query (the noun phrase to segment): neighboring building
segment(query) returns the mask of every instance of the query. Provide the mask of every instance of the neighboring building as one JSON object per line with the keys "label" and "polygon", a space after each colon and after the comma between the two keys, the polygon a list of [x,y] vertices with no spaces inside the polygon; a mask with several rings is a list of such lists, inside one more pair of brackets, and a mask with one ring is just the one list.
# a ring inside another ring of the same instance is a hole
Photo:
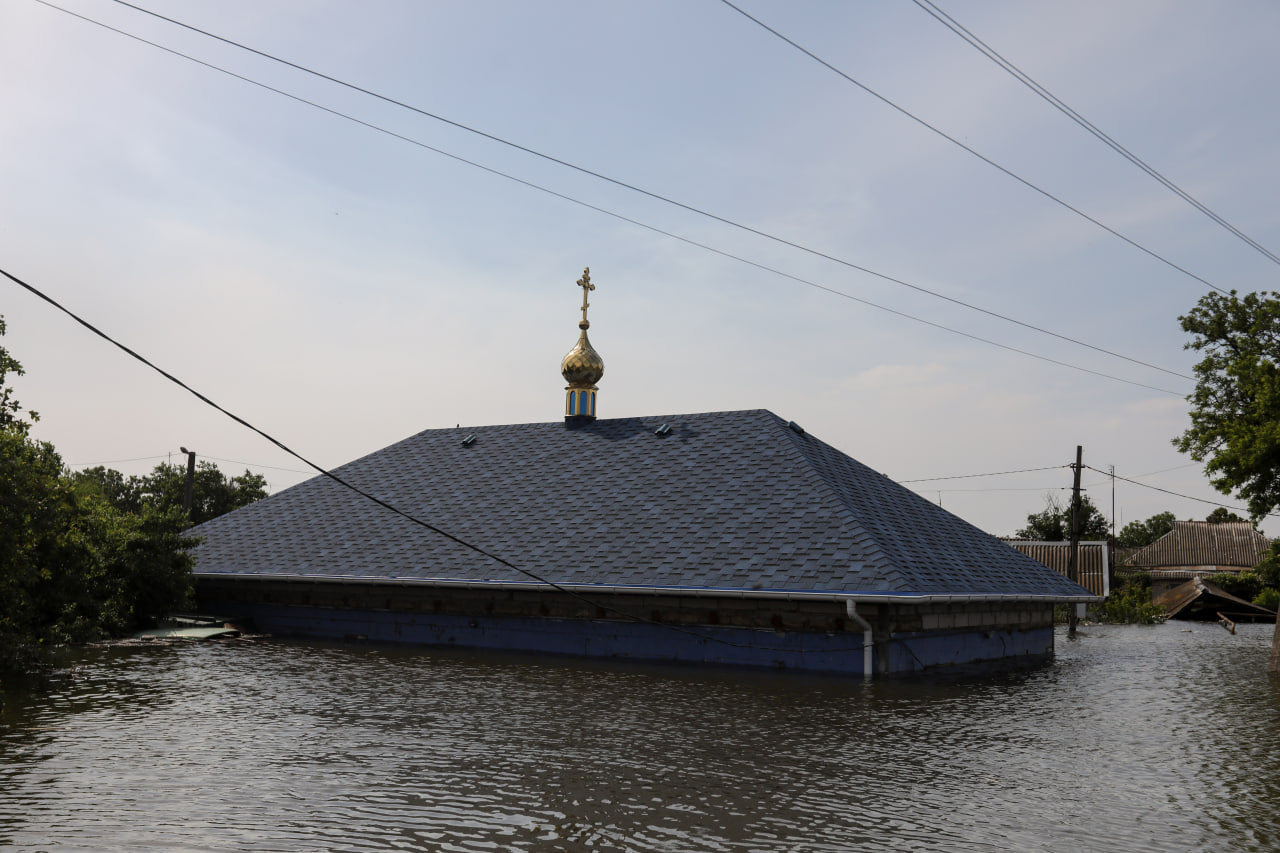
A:
{"label": "neighboring building", "polygon": [[579,342],[561,364],[568,383],[564,422],[427,430],[334,470],[334,476],[395,508],[382,507],[326,476],[317,477],[195,528],[197,593],[202,610],[251,617],[260,629],[273,633],[607,657],[762,666],[871,675],[990,660],[1013,662],[1044,659],[1053,652],[1053,607],[1094,602],[1098,597],[770,412],[761,410],[596,420],[596,390],[604,364],[587,339],[587,275]]}
{"label": "neighboring building", "polygon": [[1128,570],[1148,571],[1151,575],[1153,596],[1157,596],[1192,579],[1223,573],[1236,573],[1254,569],[1266,554],[1271,542],[1248,522],[1175,521],[1170,532],[1131,556],[1125,565]]}
{"label": "neighboring building", "polygon": [[[1079,541],[1076,571],[1076,581],[1094,594],[1104,598],[1111,593],[1112,558],[1110,544],[1105,541]],[[1013,539],[1004,539],[1006,543],[1020,552],[1042,563],[1064,577],[1070,577],[1071,545],[1070,541],[1040,541]]]}
{"label": "neighboring building", "polygon": [[1218,621],[1230,627],[1234,634],[1234,622],[1274,622],[1276,618],[1275,611],[1240,598],[1201,578],[1193,578],[1163,592],[1154,598],[1154,603],[1164,609],[1166,618],[1193,621]]}
{"label": "neighboring building", "polygon": [[1110,549],[1114,576],[1117,570],[1123,572],[1128,570],[1129,563],[1132,557],[1138,553],[1144,546],[1127,546],[1116,544]]}

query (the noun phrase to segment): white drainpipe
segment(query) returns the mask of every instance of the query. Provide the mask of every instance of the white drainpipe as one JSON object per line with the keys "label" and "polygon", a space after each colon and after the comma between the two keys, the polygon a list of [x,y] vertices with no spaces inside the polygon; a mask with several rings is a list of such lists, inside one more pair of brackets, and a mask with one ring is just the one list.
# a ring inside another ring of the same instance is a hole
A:
{"label": "white drainpipe", "polygon": [[871,679],[873,675],[872,671],[873,641],[872,626],[862,615],[858,613],[856,601],[852,598],[846,598],[846,610],[849,617],[855,624],[862,628],[863,634],[863,659],[864,679]]}

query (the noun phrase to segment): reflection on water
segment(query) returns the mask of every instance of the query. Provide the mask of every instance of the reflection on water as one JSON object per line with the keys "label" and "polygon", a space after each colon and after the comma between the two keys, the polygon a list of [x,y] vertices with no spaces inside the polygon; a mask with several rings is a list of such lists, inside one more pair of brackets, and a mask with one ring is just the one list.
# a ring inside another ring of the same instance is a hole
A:
{"label": "reflection on water", "polygon": [[24,693],[10,685],[0,723],[0,845],[14,850],[353,851],[392,850],[933,851],[1276,850],[1280,842],[1280,685],[1265,674],[1272,627],[1244,625],[1234,637],[1218,626],[1094,627],[1070,644],[1060,635],[1056,662],[1017,674],[876,682],[719,670],[608,665],[565,660],[288,642],[83,650],[71,669]]}

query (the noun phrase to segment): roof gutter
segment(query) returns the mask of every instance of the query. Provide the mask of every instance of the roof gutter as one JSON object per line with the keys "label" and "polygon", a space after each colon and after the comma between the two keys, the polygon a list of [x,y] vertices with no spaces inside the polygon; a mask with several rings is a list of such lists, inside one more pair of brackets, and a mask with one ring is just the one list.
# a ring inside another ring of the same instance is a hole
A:
{"label": "roof gutter", "polygon": [[360,585],[441,587],[467,589],[526,591],[543,591],[552,589],[580,594],[635,594],[801,601],[805,600],[910,605],[966,603],[1027,602],[1041,604],[1077,604],[1100,603],[1104,598],[1092,594],[1070,595],[1019,594],[1015,593],[952,594],[853,593],[829,591],[813,591],[629,585],[579,584],[523,581],[473,581],[439,578],[240,573],[218,572],[195,572],[196,578],[274,581],[297,583],[326,583]]}

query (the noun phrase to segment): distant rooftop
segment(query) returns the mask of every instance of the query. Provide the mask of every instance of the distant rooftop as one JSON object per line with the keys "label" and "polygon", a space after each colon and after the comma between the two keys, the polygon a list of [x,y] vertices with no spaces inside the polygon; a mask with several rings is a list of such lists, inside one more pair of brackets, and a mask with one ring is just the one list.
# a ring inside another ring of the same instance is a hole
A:
{"label": "distant rooftop", "polygon": [[1249,522],[1231,522],[1175,521],[1170,532],[1153,543],[1137,551],[1126,561],[1129,567],[1154,569],[1159,568],[1212,566],[1241,569],[1252,568],[1258,564],[1269,548],[1270,540],[1257,531]]}

